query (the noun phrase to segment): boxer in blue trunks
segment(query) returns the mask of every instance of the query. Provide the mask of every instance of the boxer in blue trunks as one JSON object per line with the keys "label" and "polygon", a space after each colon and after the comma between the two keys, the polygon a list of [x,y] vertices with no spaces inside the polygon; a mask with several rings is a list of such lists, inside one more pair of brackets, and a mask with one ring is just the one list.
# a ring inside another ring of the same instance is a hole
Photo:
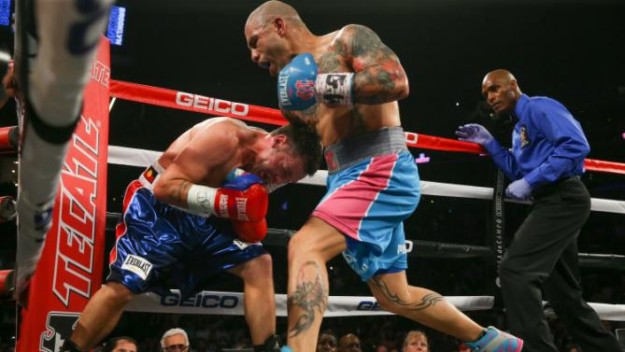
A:
{"label": "boxer in blue trunks", "polygon": [[265,217],[268,205],[268,186],[297,181],[316,172],[321,159],[321,147],[317,135],[309,127],[288,125],[269,133],[229,118],[213,118],[196,125],[176,139],[155,162],[128,186],[123,204],[123,220],[117,227],[117,240],[110,257],[110,274],[105,285],[91,298],[79,319],[74,332],[60,351],[86,351],[107,335],[116,325],[126,305],[134,295],[149,291],[167,294],[170,288],[179,288],[184,297],[202,288],[202,283],[216,273],[227,272],[240,277],[244,281],[245,313],[255,351],[273,351],[277,343],[275,332],[275,307],[271,257],[263,248],[260,242],[266,234],[267,228]]}
{"label": "boxer in blue trunks", "polygon": [[281,109],[291,123],[305,123],[315,128],[325,148],[324,155],[329,168],[328,192],[306,223],[292,238],[289,244],[288,312],[288,345],[284,349],[299,352],[312,352],[316,343],[329,292],[326,262],[341,252],[351,266],[367,284],[382,308],[463,340],[475,351],[521,351],[523,341],[492,327],[483,328],[459,311],[439,294],[427,289],[408,285],[406,274],[407,251],[402,221],[415,210],[420,196],[418,170],[406,146],[397,101],[406,97],[409,91],[407,76],[395,53],[370,29],[361,25],[348,25],[337,31],[318,36],[311,33],[294,8],[282,2],[273,0],[262,4],[249,15],[244,30],[252,61],[278,78],[278,98]]}

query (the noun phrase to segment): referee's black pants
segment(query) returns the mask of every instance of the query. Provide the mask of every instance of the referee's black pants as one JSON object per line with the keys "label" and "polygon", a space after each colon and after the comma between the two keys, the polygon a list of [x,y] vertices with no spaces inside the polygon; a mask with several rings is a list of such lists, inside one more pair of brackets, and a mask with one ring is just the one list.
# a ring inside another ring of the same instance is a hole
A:
{"label": "referee's black pants", "polygon": [[615,337],[605,329],[595,311],[583,300],[579,276],[577,238],[590,213],[590,195],[579,177],[572,177],[539,188],[533,192],[534,201],[529,215],[517,231],[514,239],[500,265],[499,270],[503,297],[508,322],[511,333],[525,340],[523,352],[557,352],[547,322],[543,313],[541,288],[544,288],[545,295],[559,318],[564,324],[576,343],[582,348],[583,352],[618,352],[622,351]]}

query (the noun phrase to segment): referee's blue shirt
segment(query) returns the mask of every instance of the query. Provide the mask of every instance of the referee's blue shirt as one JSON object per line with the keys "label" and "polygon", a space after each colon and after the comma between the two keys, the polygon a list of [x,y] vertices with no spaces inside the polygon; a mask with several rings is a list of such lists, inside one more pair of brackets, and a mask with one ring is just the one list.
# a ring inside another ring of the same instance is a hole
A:
{"label": "referee's blue shirt", "polygon": [[583,173],[583,162],[590,150],[589,144],[579,123],[563,105],[557,101],[546,97],[532,97],[522,94],[515,106],[514,115],[518,120],[514,127],[512,135],[512,151],[502,147],[495,139],[484,145],[491,155],[494,161],[511,180],[517,180],[523,177],[533,188]]}

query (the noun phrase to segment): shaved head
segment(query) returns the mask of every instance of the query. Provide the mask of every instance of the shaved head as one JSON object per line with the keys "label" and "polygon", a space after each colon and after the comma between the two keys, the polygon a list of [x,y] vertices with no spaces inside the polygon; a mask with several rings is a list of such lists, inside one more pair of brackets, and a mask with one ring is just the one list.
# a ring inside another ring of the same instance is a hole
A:
{"label": "shaved head", "polygon": [[270,76],[276,76],[282,68],[288,64],[295,55],[308,50],[300,49],[302,43],[315,42],[315,37],[308,29],[295,9],[282,1],[272,0],[263,3],[251,12],[245,24],[244,33],[251,56],[252,61],[261,67],[269,70]]}
{"label": "shaved head", "polygon": [[360,341],[358,337],[354,334],[352,332],[341,337],[339,341],[338,346],[339,352],[351,352],[349,351],[357,352],[362,351]]}
{"label": "shaved head", "polygon": [[246,24],[246,26],[250,25],[254,27],[266,24],[277,17],[283,18],[286,21],[298,23],[303,23],[297,11],[291,6],[283,2],[275,0],[271,0],[262,4],[249,14]]}
{"label": "shaved head", "polygon": [[495,113],[508,113],[513,111],[516,105],[516,103],[522,94],[516,79],[510,71],[503,69],[497,69],[487,73],[482,82],[482,94]]}
{"label": "shaved head", "polygon": [[513,74],[509,71],[505,69],[497,69],[487,73],[483,80],[483,85],[486,81],[490,80],[494,80],[502,82],[510,83],[511,81],[515,81],[516,83],[516,79]]}

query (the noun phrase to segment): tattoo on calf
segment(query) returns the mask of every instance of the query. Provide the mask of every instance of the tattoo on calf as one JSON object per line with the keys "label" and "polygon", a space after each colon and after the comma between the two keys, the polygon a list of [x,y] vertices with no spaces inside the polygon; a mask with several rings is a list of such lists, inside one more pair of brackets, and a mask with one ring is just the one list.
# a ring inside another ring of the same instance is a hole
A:
{"label": "tattoo on calf", "polygon": [[424,310],[435,305],[440,301],[445,299],[440,295],[435,293],[431,293],[423,296],[420,302],[406,302],[402,300],[399,296],[390,290],[390,289],[382,279],[375,279],[374,277],[373,281],[375,284],[377,289],[390,301],[407,309],[415,311],[419,311]]}
{"label": "tattoo on calf", "polygon": [[319,263],[312,261],[308,261],[301,266],[298,272],[295,292],[288,298],[288,309],[290,313],[296,307],[301,310],[298,314],[296,322],[290,332],[290,336],[293,337],[308,330],[314,322],[317,312],[321,316],[326,309],[327,301],[328,291],[324,284]]}

